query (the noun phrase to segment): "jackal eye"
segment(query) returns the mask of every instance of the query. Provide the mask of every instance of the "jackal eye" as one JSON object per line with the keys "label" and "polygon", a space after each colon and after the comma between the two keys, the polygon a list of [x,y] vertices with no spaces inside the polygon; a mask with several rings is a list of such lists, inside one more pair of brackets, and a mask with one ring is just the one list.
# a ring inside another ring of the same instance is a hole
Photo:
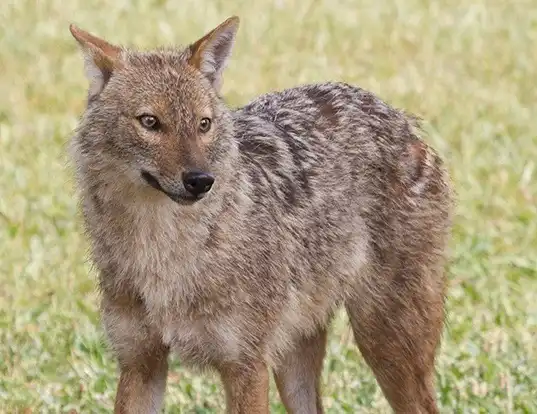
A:
{"label": "jackal eye", "polygon": [[145,129],[154,131],[159,129],[160,127],[160,122],[156,116],[150,115],[145,114],[143,115],[142,115],[137,118],[140,123]]}
{"label": "jackal eye", "polygon": [[199,130],[204,133],[208,132],[210,130],[211,126],[211,119],[205,117],[200,120]]}

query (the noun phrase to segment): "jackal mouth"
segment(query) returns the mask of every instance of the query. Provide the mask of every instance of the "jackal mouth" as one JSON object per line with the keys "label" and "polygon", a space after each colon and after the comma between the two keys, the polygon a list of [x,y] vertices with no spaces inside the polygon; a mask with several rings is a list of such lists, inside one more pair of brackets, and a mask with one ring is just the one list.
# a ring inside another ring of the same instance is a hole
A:
{"label": "jackal mouth", "polygon": [[160,191],[165,192],[165,191],[162,187],[158,181],[153,175],[146,171],[142,171],[141,175],[144,180],[151,186],[156,189]]}
{"label": "jackal mouth", "polygon": [[162,192],[166,195],[172,200],[180,204],[189,205],[197,201],[202,198],[189,195],[185,192],[178,193],[174,193],[167,191],[162,187],[157,178],[156,178],[150,173],[144,170],[141,173],[142,178],[146,181],[146,183],[155,189]]}

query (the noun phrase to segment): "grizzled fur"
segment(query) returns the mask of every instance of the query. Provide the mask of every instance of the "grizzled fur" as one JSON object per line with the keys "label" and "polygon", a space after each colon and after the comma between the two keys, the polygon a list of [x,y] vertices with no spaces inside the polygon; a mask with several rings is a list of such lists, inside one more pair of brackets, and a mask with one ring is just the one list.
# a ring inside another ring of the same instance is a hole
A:
{"label": "grizzled fur", "polygon": [[[433,383],[435,353],[443,327],[444,255],[450,223],[451,199],[448,177],[437,154],[420,139],[415,121],[365,90],[339,82],[308,85],[263,95],[242,108],[230,110],[219,95],[221,73],[239,22],[233,17],[187,49],[140,52],[119,48],[72,26],[72,33],[84,49],[90,85],[88,107],[71,143],[86,227],[92,243],[92,258],[100,272],[103,322],[121,368],[115,412],[155,413],[161,407],[166,378],[168,351],[176,352],[185,364],[216,369],[222,375],[229,413],[267,413],[268,366],[274,370],[280,394],[289,413],[322,413],[319,379],[326,340],[326,329],[339,306],[347,308],[358,346],[394,410],[399,413],[437,413]],[[193,168],[211,173],[216,178],[212,190],[197,202],[184,197],[181,173]],[[162,126],[157,132],[143,129],[135,118],[145,112],[159,117]],[[202,134],[197,128],[200,116],[212,119],[211,131]],[[152,174],[164,191],[152,188],[141,176],[142,170]],[[174,201],[163,191],[177,195]]]}

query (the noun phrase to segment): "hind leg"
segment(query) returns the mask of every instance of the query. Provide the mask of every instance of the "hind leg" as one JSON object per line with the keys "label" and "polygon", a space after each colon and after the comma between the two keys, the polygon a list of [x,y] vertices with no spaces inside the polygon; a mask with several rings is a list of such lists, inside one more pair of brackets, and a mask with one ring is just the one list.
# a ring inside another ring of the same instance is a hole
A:
{"label": "hind leg", "polygon": [[444,317],[443,287],[439,277],[432,275],[407,272],[403,275],[395,275],[378,295],[371,295],[367,298],[356,299],[347,303],[347,310],[352,326],[356,342],[366,362],[372,370],[384,394],[396,414],[437,414],[438,410],[435,396],[434,381],[434,361],[442,330]]}
{"label": "hind leg", "polygon": [[293,414],[323,414],[320,386],[320,378],[322,370],[327,338],[327,333],[324,328],[312,336],[301,338],[295,347],[284,357],[279,365],[274,371],[276,384],[281,398],[288,413]]}

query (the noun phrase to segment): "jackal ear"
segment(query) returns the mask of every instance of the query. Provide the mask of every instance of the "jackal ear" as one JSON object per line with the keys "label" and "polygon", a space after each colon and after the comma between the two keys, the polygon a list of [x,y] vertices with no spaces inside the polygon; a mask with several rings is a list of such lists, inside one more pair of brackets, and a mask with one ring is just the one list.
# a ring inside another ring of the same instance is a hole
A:
{"label": "jackal ear", "polygon": [[236,16],[232,16],[194,43],[189,46],[190,56],[187,62],[204,74],[216,90],[220,90],[222,83],[222,74],[225,67],[230,56],[239,24],[239,18]]}
{"label": "jackal ear", "polygon": [[72,24],[69,27],[71,33],[79,44],[83,52],[86,75],[90,83],[88,94],[90,99],[101,92],[110,78],[114,70],[119,67],[119,62],[120,54],[122,49],[79,28]]}

